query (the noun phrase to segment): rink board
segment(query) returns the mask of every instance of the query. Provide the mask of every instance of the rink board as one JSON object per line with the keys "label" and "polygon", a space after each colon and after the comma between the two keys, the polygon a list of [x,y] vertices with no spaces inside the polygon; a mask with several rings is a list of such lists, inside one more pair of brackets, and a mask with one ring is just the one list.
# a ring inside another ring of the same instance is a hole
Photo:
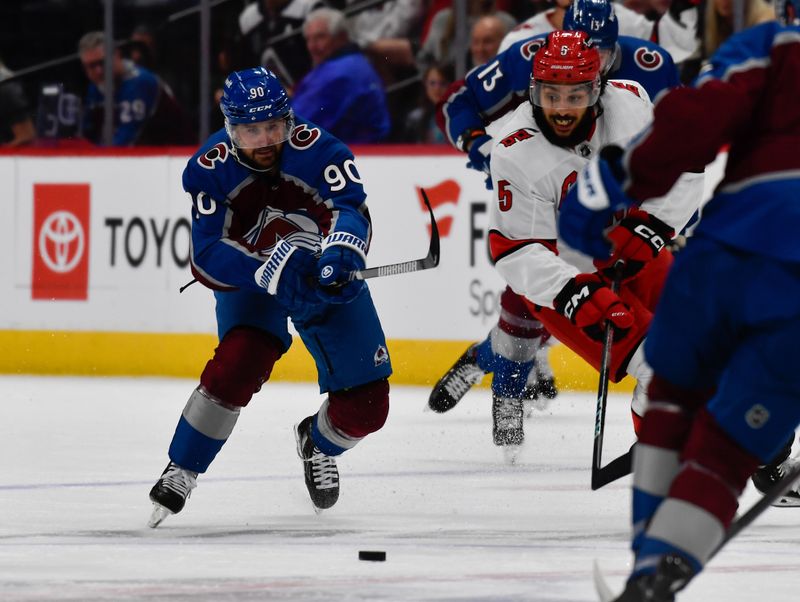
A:
{"label": "rink board", "polygon": [[[212,292],[197,284],[179,294],[178,289],[192,279],[188,264],[191,201],[181,187],[181,174],[191,150],[173,149],[166,151],[129,150],[70,154],[42,150],[0,155],[0,196],[10,209],[0,226],[0,271],[0,298],[4,299],[0,323],[0,373],[198,375],[216,343]],[[374,231],[369,266],[406,261],[426,255],[429,238],[429,217],[418,192],[420,186],[429,192],[441,234],[441,264],[436,270],[370,280],[370,287],[390,344],[397,382],[421,385],[435,381],[471,341],[482,339],[496,321],[502,282],[490,264],[487,249],[488,208],[493,199],[480,174],[465,168],[465,156],[441,147],[387,147],[356,150],[357,166],[367,192]],[[596,374],[559,345],[552,352],[558,380],[580,388],[596,386]],[[314,380],[314,371],[307,353],[297,343],[276,369],[275,379]]]}

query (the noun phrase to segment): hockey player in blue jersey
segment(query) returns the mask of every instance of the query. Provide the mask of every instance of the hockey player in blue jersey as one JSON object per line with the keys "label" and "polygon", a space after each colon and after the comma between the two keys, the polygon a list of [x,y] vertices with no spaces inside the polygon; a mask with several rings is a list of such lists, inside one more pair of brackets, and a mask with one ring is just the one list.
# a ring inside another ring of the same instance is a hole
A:
{"label": "hockey player in blue jersey", "polygon": [[[542,343],[549,335],[539,322],[533,318],[520,297],[508,287],[501,296],[499,321],[484,341],[470,346],[433,388],[428,404],[434,411],[445,412],[454,407],[472,386],[481,380],[486,373],[493,373],[492,393],[508,398],[532,399],[536,397],[554,398],[557,392]],[[455,83],[439,111],[439,122],[452,144],[469,155],[468,166],[489,174],[490,153],[494,140],[486,130],[487,124],[498,124],[528,97],[533,56],[546,39],[546,34],[517,43],[498,55],[494,61],[469,71],[464,81]],[[617,35],[619,28],[612,3],[607,0],[576,0],[567,9],[564,19],[564,30],[585,31],[602,56],[604,79],[630,79],[640,84],[651,98],[679,84],[678,72],[669,54],[656,44],[640,39]]]}
{"label": "hockey player in blue jersey", "polygon": [[[561,236],[573,246],[598,257],[609,257],[609,244],[604,235],[615,212],[668,191],[682,170],[711,162],[723,144],[731,144],[725,174],[685,249],[678,255],[667,280],[645,344],[646,357],[655,372],[649,388],[649,403],[634,456],[632,548],[636,558],[626,588],[616,602],[669,602],[701,570],[723,542],[749,476],[779,451],[800,421],[800,379],[797,372],[800,325],[800,247],[794,234],[800,227],[800,131],[800,27],[770,22],[741,31],[724,43],[692,86],[667,93],[655,107],[654,123],[626,150],[606,148],[603,159],[589,164],[580,174],[577,185],[563,203],[559,225]],[[626,259],[634,246],[613,250],[612,258]],[[796,15],[796,0],[789,0],[787,14]]]}
{"label": "hockey player in blue jersey", "polygon": [[384,425],[388,413],[391,366],[383,331],[365,281],[349,278],[354,271],[364,268],[372,231],[365,193],[350,149],[328,133],[293,113],[287,94],[275,76],[262,67],[232,73],[225,81],[221,105],[226,127],[212,135],[189,161],[183,174],[183,185],[192,202],[191,268],[197,280],[214,290],[219,343],[182,413],[169,448],[169,463],[149,495],[155,506],[149,525],[155,527],[167,516],[181,511],[200,474],[205,472],[230,435],[241,411],[269,377],[275,363],[293,342],[286,325],[289,318],[316,363],[320,391],[328,395],[317,413],[302,420],[295,428],[297,451],[303,461],[306,485],[316,511],[332,507],[339,497],[339,477],[335,458]]}

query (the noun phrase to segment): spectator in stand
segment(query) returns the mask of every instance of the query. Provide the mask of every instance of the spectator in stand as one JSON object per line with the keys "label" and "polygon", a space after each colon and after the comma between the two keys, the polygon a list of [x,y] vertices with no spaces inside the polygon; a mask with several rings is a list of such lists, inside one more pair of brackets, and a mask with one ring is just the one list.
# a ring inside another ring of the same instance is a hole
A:
{"label": "spectator in stand", "polygon": [[379,142],[387,137],[391,126],[383,83],[373,67],[357,45],[351,41],[343,12],[333,9],[323,8],[311,12],[306,18],[303,30],[307,45],[314,67],[296,86],[292,103],[294,109],[344,142],[350,144]]}
{"label": "spectator in stand", "polygon": [[32,143],[36,136],[35,128],[29,113],[28,103],[21,85],[17,82],[3,82],[13,74],[0,60],[0,148],[16,147]]}
{"label": "spectator in stand", "polygon": [[127,57],[138,66],[152,71],[156,69],[158,58],[157,45],[154,31],[148,25],[142,24],[135,27],[132,31],[127,49]]}
{"label": "spectator in stand", "polygon": [[453,65],[430,65],[423,74],[423,91],[419,105],[409,113],[406,119],[404,139],[405,142],[428,144],[445,144],[449,143],[435,122],[436,105],[443,100],[445,93],[454,80]]}
{"label": "spectator in stand", "polygon": [[[112,146],[189,144],[196,142],[188,126],[184,115],[168,86],[152,72],[122,57],[117,48],[113,53],[112,67],[114,82],[114,114]],[[85,100],[83,133],[94,144],[103,144],[104,101],[104,85],[105,77],[104,66],[106,47],[104,34],[98,31],[86,33],[79,42],[78,53],[86,75],[90,82]]]}
{"label": "spectator in stand", "polygon": [[[453,46],[456,31],[455,14],[452,8],[446,8],[439,11],[433,18],[428,35],[417,56],[417,61],[423,68],[429,64],[455,62],[455,50]],[[496,10],[494,0],[468,0],[467,11],[469,28],[472,29],[479,18],[492,14],[504,23],[506,32],[510,30],[516,25],[515,19],[508,13]]]}
{"label": "spectator in stand", "polygon": [[497,55],[500,44],[502,40],[509,30],[508,23],[496,15],[486,15],[478,19],[474,24],[471,31],[470,42],[470,57],[472,66],[482,65],[487,63]]}
{"label": "spectator in stand", "polygon": [[[697,41],[697,50],[681,67],[681,81],[688,85],[697,77],[702,67],[716,51],[734,32],[734,9],[735,3],[731,0],[706,0],[702,18],[698,21],[693,30]],[[742,27],[746,28],[776,19],[776,13],[774,8],[764,0],[744,0],[744,11]],[[674,0],[675,3],[682,0]]]}
{"label": "spectator in stand", "polygon": [[[692,0],[674,0],[669,12],[659,18],[658,14],[654,15],[657,20],[650,20],[644,15],[627,8],[625,4],[615,2],[614,6],[619,25],[619,34],[654,41],[668,51],[676,64],[681,63],[696,51],[697,45],[694,33],[697,20],[697,8]],[[565,12],[572,0],[555,0],[552,8],[535,15],[512,30],[501,42],[499,50],[501,53],[515,43],[551,31],[561,29]],[[649,0],[656,3],[659,0]]]}
{"label": "spectator in stand", "polygon": [[246,7],[240,14],[238,20],[239,29],[242,35],[245,54],[249,55],[248,64],[257,63],[266,67],[278,76],[286,88],[291,89],[312,67],[311,58],[301,35],[292,35],[271,43],[271,39],[301,28],[308,14],[315,9],[324,7],[326,3],[322,0],[257,0]]}
{"label": "spectator in stand", "polygon": [[[369,55],[380,55],[383,47],[383,40],[414,37],[418,32],[424,12],[423,0],[389,0],[376,7],[361,11],[347,18],[353,41],[361,47]],[[358,4],[361,0],[348,0],[347,6]]]}
{"label": "spectator in stand", "polygon": [[[707,0],[706,6],[703,41],[704,57],[709,57],[714,54],[721,44],[734,33],[734,0]],[[744,17],[742,25],[745,28],[770,21],[775,20],[776,16],[774,8],[764,0],[744,0]]]}

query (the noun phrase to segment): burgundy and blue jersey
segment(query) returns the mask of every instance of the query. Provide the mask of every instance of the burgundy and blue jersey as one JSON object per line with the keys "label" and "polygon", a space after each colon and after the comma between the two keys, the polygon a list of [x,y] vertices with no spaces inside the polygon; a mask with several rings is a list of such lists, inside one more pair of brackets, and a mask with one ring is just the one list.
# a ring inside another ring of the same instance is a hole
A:
{"label": "burgundy and blue jersey", "polygon": [[[544,43],[547,33],[516,43],[488,63],[472,69],[462,81],[454,85],[437,113],[437,119],[440,127],[453,145],[462,150],[458,140],[461,135],[471,130],[479,130],[504,115],[529,98],[529,90],[533,56]],[[658,45],[646,40],[619,35],[617,59],[607,77],[615,79],[629,79],[641,84],[651,98],[655,98],[658,94],[679,84],[679,73],[669,53]]]}
{"label": "burgundy and blue jersey", "polygon": [[787,261],[800,262],[800,248],[793,233],[800,229],[800,84],[800,27],[770,22],[741,31],[721,46],[691,87],[673,89],[656,103],[654,125],[641,134],[627,153],[625,160],[635,183],[625,190],[636,199],[658,197],[668,191],[681,173],[710,163],[723,145],[731,145],[724,177],[704,211],[695,235],[705,235],[737,248]]}
{"label": "burgundy and blue jersey", "polygon": [[255,171],[239,162],[232,149],[230,140],[224,129],[213,134],[188,162],[183,174],[183,187],[192,200],[191,266],[194,276],[205,285],[216,290],[248,289],[266,293],[255,281],[254,273],[267,259],[276,244],[284,240],[295,246],[319,252],[323,238],[332,232],[350,233],[364,241],[370,241],[371,227],[364,190],[351,152],[346,145],[324,130],[298,117],[290,139],[283,144],[279,170],[275,173]]}

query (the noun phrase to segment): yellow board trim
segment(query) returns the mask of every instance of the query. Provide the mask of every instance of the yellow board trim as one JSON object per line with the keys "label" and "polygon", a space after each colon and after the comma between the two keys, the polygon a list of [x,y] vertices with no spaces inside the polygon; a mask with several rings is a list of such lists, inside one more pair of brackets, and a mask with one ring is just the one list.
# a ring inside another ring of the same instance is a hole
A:
{"label": "yellow board trim", "polygon": [[[198,378],[218,342],[215,336],[202,334],[168,334],[111,332],[34,331],[0,331],[0,374],[57,374],[111,376],[158,376]],[[393,339],[387,342],[394,370],[391,382],[395,384],[432,386],[469,345],[472,341],[441,341]],[[562,390],[597,391],[598,373],[563,345],[557,344],[550,349],[550,358],[558,386]],[[275,366],[271,381],[315,382],[316,374],[312,358],[298,340]],[[633,381],[627,377],[621,384],[611,386],[610,391],[621,392],[633,391]],[[488,378],[481,384],[488,387]]]}

